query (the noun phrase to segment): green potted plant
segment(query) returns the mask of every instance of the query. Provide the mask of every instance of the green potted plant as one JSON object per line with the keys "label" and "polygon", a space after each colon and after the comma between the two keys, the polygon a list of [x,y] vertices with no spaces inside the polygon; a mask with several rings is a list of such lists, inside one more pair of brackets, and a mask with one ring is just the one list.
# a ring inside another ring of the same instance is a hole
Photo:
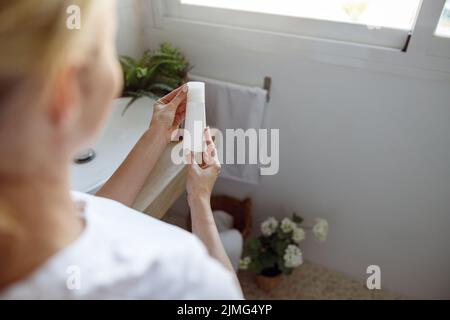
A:
{"label": "green potted plant", "polygon": [[310,230],[317,241],[325,242],[328,234],[328,223],[325,219],[317,218],[313,227],[302,227],[303,218],[294,213],[292,219],[288,218],[284,218],[281,222],[272,217],[268,219],[261,224],[261,235],[249,241],[244,253],[244,257],[240,262],[240,269],[245,270],[250,270],[256,273],[256,283],[262,289],[268,291],[274,288],[280,283],[283,274],[288,275],[303,263],[303,256],[299,245],[304,241],[306,234],[305,230]]}
{"label": "green potted plant", "polygon": [[124,87],[122,96],[127,103],[124,112],[137,100],[142,97],[148,97],[155,100],[167,94],[183,84],[187,81],[187,73],[191,68],[190,64],[180,50],[167,43],[162,43],[158,49],[153,51],[146,50],[140,59],[135,59],[128,56],[120,56],[119,60],[122,66],[124,79]]}

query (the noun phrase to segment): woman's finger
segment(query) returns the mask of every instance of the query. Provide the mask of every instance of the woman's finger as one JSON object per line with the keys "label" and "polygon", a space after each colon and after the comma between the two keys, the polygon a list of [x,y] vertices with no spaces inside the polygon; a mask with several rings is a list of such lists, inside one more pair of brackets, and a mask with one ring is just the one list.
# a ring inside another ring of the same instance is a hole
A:
{"label": "woman's finger", "polygon": [[176,114],[173,122],[172,129],[175,130],[179,129],[180,125],[181,125],[185,118],[185,114]]}
{"label": "woman's finger", "polygon": [[177,95],[165,106],[170,110],[176,112],[180,105],[181,105],[186,102],[187,96],[187,87],[185,87],[185,88],[177,93]]}
{"label": "woman's finger", "polygon": [[183,100],[181,104],[178,106],[177,113],[185,113],[187,108],[187,99]]}
{"label": "woman's finger", "polygon": [[214,158],[216,153],[216,150],[213,144],[209,143],[209,145],[207,142],[206,150],[207,154],[212,158]]}
{"label": "woman's finger", "polygon": [[191,164],[192,160],[191,158],[191,154],[186,148],[185,150],[184,148],[183,153],[185,159],[185,163],[187,164]]}
{"label": "woman's finger", "polygon": [[210,129],[208,126],[206,129],[205,127],[205,131],[204,133],[206,144],[209,145],[214,144],[214,142],[211,135],[210,130]]}
{"label": "woman's finger", "polygon": [[179,92],[184,90],[186,88],[187,90],[187,85],[183,85],[158,100],[158,103],[163,104],[165,105],[170,103],[178,94]]}
{"label": "woman's finger", "polygon": [[202,152],[202,156],[203,164],[202,168],[206,168],[213,164],[213,160],[211,156],[208,152]]}
{"label": "woman's finger", "polygon": [[197,174],[195,175],[200,175],[203,169],[204,169],[202,164],[198,164],[196,160],[195,161],[195,156],[194,152],[189,152],[190,154],[190,166],[192,170]]}
{"label": "woman's finger", "polygon": [[176,115],[183,116],[186,114],[186,100],[184,100],[178,107],[176,111]]}
{"label": "woman's finger", "polygon": [[218,153],[210,131],[210,129],[208,126],[205,130],[205,139],[207,147],[207,151],[211,158],[211,161],[215,162],[220,164],[218,157]]}

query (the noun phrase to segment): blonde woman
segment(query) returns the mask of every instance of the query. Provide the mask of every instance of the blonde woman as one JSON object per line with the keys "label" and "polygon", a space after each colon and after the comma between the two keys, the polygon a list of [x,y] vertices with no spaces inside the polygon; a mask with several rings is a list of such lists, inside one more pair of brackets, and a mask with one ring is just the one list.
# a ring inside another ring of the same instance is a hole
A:
{"label": "blonde woman", "polygon": [[[149,128],[117,171],[96,196],[69,192],[69,166],[76,151],[87,146],[96,135],[104,120],[112,101],[121,91],[121,74],[115,51],[115,1],[109,0],[1,0],[0,5],[0,278],[0,299],[105,299],[114,298],[137,299],[238,299],[242,297],[238,282],[220,241],[212,216],[209,199],[220,168],[209,131],[205,135],[209,147],[204,166],[190,165],[187,186],[194,235],[134,211],[129,208],[168,142],[171,132],[178,127],[184,116],[187,87],[180,88],[157,103]],[[73,4],[81,7],[82,25],[80,30],[66,29],[67,7]]]}

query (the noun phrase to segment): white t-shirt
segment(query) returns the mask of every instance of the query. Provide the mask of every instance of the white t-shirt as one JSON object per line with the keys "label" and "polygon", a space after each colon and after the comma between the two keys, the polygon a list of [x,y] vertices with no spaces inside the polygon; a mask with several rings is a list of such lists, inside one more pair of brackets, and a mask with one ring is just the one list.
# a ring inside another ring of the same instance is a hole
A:
{"label": "white t-shirt", "polygon": [[53,256],[27,278],[12,285],[0,294],[0,299],[241,299],[240,295],[234,284],[232,275],[218,262],[209,256],[205,247],[195,236],[181,229],[145,215],[111,200],[74,192],[72,194],[75,201],[84,203],[84,217],[86,225],[82,235],[73,243]]}

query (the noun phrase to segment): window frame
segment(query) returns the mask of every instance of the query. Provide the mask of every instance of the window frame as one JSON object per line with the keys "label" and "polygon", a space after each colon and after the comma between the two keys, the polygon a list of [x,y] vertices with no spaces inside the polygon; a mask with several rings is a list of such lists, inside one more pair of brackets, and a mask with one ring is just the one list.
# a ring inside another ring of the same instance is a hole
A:
{"label": "window frame", "polygon": [[258,30],[264,32],[274,32],[282,34],[328,40],[335,41],[339,41],[361,45],[368,45],[396,49],[400,50],[404,48],[408,38],[410,30],[387,28],[372,28],[366,25],[335,21],[316,19],[305,17],[294,17],[236,10],[192,5],[182,5],[179,0],[165,0],[163,9],[167,17],[227,26],[248,29]]}
{"label": "window frame", "polygon": [[440,38],[433,35],[441,15],[446,0],[423,0],[416,22],[415,28],[408,42],[407,50],[403,50],[400,46],[390,47],[316,37],[265,30],[259,30],[254,28],[220,24],[176,17],[166,12],[166,5],[168,0],[144,0],[150,10],[147,14],[145,29],[153,35],[158,34],[165,40],[179,43],[195,34],[194,40],[241,49],[279,54],[281,49],[288,54],[308,58],[334,64],[372,69],[415,76],[423,76],[428,78],[450,80],[450,51],[449,38]]}
{"label": "window frame", "polygon": [[[444,4],[441,7],[439,17],[434,26],[433,38],[430,42],[428,53],[435,56],[444,57],[450,58],[450,37],[445,37],[436,35],[436,30],[440,20],[446,1],[444,0]],[[436,11],[439,7],[440,6],[436,6]]]}

